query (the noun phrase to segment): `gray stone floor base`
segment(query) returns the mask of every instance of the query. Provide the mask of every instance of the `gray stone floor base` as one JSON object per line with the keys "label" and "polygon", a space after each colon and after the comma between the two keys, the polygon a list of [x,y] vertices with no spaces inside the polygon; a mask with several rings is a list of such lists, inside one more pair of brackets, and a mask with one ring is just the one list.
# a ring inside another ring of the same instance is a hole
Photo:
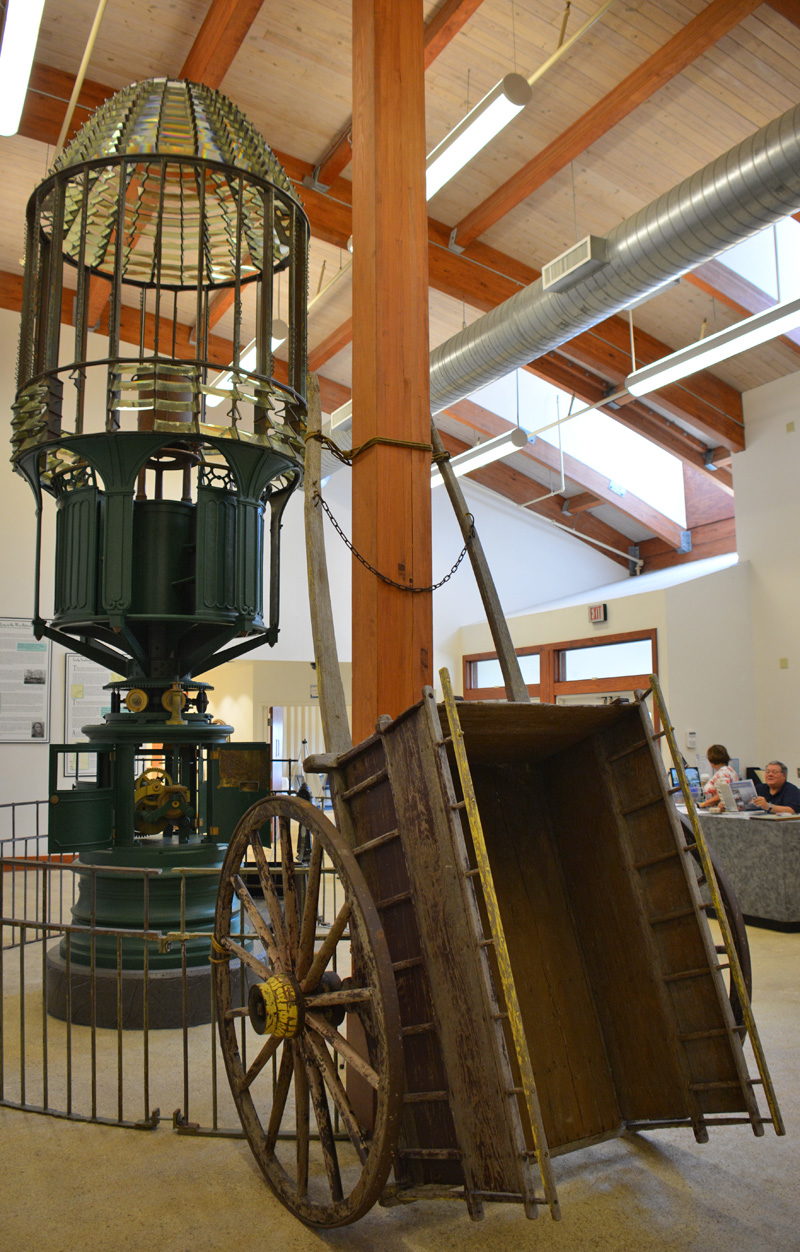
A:
{"label": "gray stone floor base", "polygon": [[[144,1023],[145,983],[143,971],[123,970],[118,982],[117,970],[97,968],[94,973],[94,1008],[92,1004],[92,972],[72,959],[69,980],[65,960],[56,946],[47,955],[47,987],[46,1006],[48,1014],[65,1022],[70,1017],[73,1024],[116,1029],[119,1024],[124,1029],[142,1030]],[[147,971],[148,1028],[153,1029],[172,1029],[211,1022],[211,967],[206,965],[180,970]],[[118,1022],[118,999],[120,1010]]]}

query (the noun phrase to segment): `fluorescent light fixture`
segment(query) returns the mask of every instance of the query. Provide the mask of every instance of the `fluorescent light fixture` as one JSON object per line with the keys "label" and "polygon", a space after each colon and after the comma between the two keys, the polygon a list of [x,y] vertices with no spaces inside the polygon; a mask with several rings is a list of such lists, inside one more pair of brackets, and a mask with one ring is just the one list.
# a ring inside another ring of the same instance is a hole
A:
{"label": "fluorescent light fixture", "polygon": [[0,135],[11,136],[17,133],[28,85],[45,0],[8,0],[0,52]]}
{"label": "fluorescent light fixture", "polygon": [[[274,352],[288,338],[289,329],[286,323],[281,319],[275,318],[272,324],[271,351]],[[252,339],[240,356],[239,369],[245,372],[252,371],[256,363],[257,353],[256,339]],[[210,385],[215,388],[231,391],[233,387],[233,377],[230,367],[213,378]],[[222,403],[225,397],[214,395],[206,395],[206,407],[215,407]]]}
{"label": "fluorescent light fixture", "polygon": [[[509,431],[477,444],[454,457],[449,462],[456,476],[460,476],[478,469],[494,461],[502,458],[527,445],[531,441],[527,431],[519,427],[514,427]],[[431,487],[434,488],[442,483],[443,479],[437,467],[433,467],[431,473]]]}
{"label": "fluorescent light fixture", "polygon": [[512,73],[507,75],[491,89],[441,142],[431,151],[426,161],[426,198],[430,199],[462,168],[498,134],[529,102],[532,92],[529,82],[519,74]]}
{"label": "fluorescent light fixture", "polygon": [[763,312],[742,320],[728,328],[696,342],[629,375],[625,383],[628,392],[635,396],[641,396],[770,340],[800,326],[800,297],[771,307]]}

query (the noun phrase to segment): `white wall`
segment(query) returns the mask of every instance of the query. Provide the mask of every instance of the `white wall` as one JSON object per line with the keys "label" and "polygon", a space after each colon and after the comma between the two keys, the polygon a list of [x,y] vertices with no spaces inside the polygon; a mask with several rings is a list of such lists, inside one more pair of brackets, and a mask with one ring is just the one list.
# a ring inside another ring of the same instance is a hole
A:
{"label": "white wall", "polygon": [[734,458],[738,542],[741,555],[751,562],[753,573],[751,607],[753,630],[752,666],[757,694],[756,712],[758,748],[763,759],[777,757],[789,762],[792,780],[797,782],[796,768],[800,765],[800,650],[797,627],[800,622],[800,373],[750,391],[744,398],[748,450]]}

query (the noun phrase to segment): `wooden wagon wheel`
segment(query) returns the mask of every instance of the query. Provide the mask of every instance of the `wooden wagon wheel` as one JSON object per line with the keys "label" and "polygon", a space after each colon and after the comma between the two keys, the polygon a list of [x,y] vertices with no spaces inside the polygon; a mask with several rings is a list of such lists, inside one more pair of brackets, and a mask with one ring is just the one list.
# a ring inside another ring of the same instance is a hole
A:
{"label": "wooden wagon wheel", "polygon": [[[268,1183],[287,1208],[308,1224],[325,1227],[344,1225],[362,1216],[379,1199],[392,1163],[402,1099],[402,1063],[398,1003],[392,967],[381,924],[357,861],[334,827],[313,805],[293,797],[273,796],[256,804],[243,816],[233,836],[222,868],[215,924],[215,980],[219,1034],[232,1094],[247,1138]],[[308,867],[295,867],[291,844],[292,821],[311,833],[311,847]],[[271,831],[279,860],[269,865],[261,839]]]}

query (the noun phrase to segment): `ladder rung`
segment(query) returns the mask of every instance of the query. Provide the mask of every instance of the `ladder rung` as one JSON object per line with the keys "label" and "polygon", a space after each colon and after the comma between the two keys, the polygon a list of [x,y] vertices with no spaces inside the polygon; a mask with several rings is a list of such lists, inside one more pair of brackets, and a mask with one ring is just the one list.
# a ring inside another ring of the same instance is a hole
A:
{"label": "ladder rung", "polygon": [[444,1102],[449,1101],[449,1092],[445,1090],[436,1090],[438,1091],[405,1092],[402,1097],[403,1101],[407,1103],[423,1103]]}
{"label": "ladder rung", "polygon": [[395,829],[375,837],[352,849],[353,852],[356,857],[360,856],[373,849],[399,838],[399,830]]}
{"label": "ladder rung", "polygon": [[686,908],[678,910],[674,910],[670,912],[650,917],[648,919],[650,925],[655,926],[674,921],[696,916],[695,908]]}
{"label": "ladder rung", "polygon": [[763,1079],[759,1078],[749,1078],[747,1081],[748,1085],[752,1086],[757,1085],[763,1085]]}
{"label": "ladder rung", "polygon": [[452,735],[446,735],[441,739],[435,741],[435,746],[441,748],[452,742]]}
{"label": "ladder rung", "polygon": [[478,941],[478,947],[486,947],[493,946],[495,942],[494,938],[489,938]]}
{"label": "ladder rung", "polygon": [[619,752],[609,756],[607,759],[609,763],[614,763],[648,746],[649,740],[643,739],[631,745]]}
{"label": "ladder rung", "polygon": [[667,983],[687,979],[691,979],[709,976],[713,973],[711,966],[683,971],[662,976],[663,981]]}
{"label": "ladder rung", "polygon": [[341,799],[346,801],[359,794],[367,790],[374,788],[387,779],[388,775],[386,767],[374,773],[341,793]]}
{"label": "ladder rung", "polygon": [[690,1083],[689,1088],[693,1091],[702,1091],[722,1089],[736,1089],[740,1088],[742,1084],[736,1080],[718,1080],[720,1081],[698,1082]]}
{"label": "ladder rung", "polygon": [[518,1096],[524,1094],[524,1088],[517,1086],[505,1090],[508,1096]]}
{"label": "ladder rung", "polygon": [[464,871],[464,877],[474,877],[479,876],[481,871],[479,867],[474,867]]}
{"label": "ladder rung", "polygon": [[509,1012],[497,1012],[491,1014],[492,1019],[496,1021],[509,1020]]}
{"label": "ladder rung", "polygon": [[404,1148],[400,1147],[396,1151],[397,1156],[406,1159],[428,1159],[451,1160],[461,1160],[463,1155],[460,1150],[452,1148]]}
{"label": "ladder rung", "polygon": [[[688,1042],[696,1040],[701,1040],[709,1038],[724,1037],[728,1035],[729,1031],[724,1027],[709,1029],[683,1033],[678,1035],[679,1042]],[[747,1028],[735,1026],[731,1029],[731,1033],[735,1031],[740,1032]]]}
{"label": "ladder rung", "polygon": [[641,811],[649,807],[653,807],[657,805],[662,804],[664,799],[663,794],[658,795],[641,802],[628,808],[621,810],[621,814],[626,817]]}
{"label": "ladder rung", "polygon": [[376,909],[380,910],[389,908],[412,899],[412,895],[411,891],[406,891],[393,896],[375,902]]}
{"label": "ladder rung", "polygon": [[434,1022],[426,1022],[407,1026],[401,1028],[400,1032],[402,1036],[415,1035],[426,1033],[434,1029]]}
{"label": "ladder rung", "polygon": [[461,800],[448,804],[448,808],[452,811],[457,811],[465,809],[466,805],[465,800]]}
{"label": "ladder rung", "polygon": [[422,957],[420,956],[413,957],[404,959],[391,963],[393,971],[401,971],[422,965]]}
{"label": "ladder rung", "polygon": [[670,851],[659,854],[642,861],[634,862],[633,868],[637,870],[645,869],[665,862],[671,859],[678,857],[680,854],[677,848],[672,848]]}

